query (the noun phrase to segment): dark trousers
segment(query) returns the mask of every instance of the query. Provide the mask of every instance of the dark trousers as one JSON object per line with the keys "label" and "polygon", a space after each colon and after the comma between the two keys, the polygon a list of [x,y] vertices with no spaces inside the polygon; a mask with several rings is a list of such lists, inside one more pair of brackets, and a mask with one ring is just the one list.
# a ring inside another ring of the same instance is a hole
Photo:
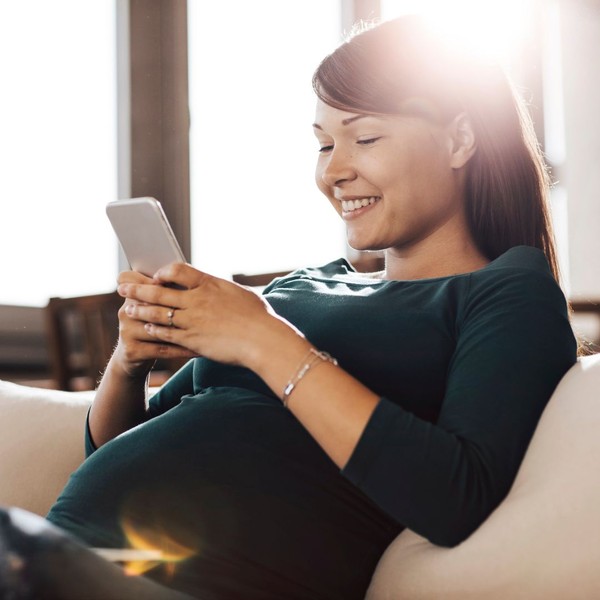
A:
{"label": "dark trousers", "polygon": [[160,585],[146,578],[126,576],[120,567],[105,560],[41,517],[20,509],[0,507],[0,600],[191,600],[191,597]]}

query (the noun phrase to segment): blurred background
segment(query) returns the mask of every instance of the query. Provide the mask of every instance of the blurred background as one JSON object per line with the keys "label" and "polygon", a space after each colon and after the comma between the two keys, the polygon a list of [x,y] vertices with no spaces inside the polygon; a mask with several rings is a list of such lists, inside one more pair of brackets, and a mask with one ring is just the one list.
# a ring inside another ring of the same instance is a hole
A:
{"label": "blurred background", "polygon": [[49,337],[49,299],[113,293],[118,272],[126,266],[104,211],[106,203],[119,198],[152,195],[161,201],[189,261],[200,269],[228,278],[238,273],[278,272],[309,264],[322,264],[344,255],[357,264],[369,260],[346,247],[342,224],[313,182],[317,145],[311,130],[315,103],[310,76],[323,56],[336,47],[357,20],[388,19],[404,13],[423,12],[471,42],[480,51],[499,57],[527,100],[555,182],[552,205],[565,290],[577,309],[578,326],[591,340],[600,337],[595,317],[600,313],[600,205],[596,192],[600,187],[600,83],[596,78],[600,46],[600,0],[297,0],[7,0],[0,0],[0,66],[4,93],[0,95],[1,232],[0,243],[3,271],[0,287],[0,378],[57,387],[52,371],[57,345]]}

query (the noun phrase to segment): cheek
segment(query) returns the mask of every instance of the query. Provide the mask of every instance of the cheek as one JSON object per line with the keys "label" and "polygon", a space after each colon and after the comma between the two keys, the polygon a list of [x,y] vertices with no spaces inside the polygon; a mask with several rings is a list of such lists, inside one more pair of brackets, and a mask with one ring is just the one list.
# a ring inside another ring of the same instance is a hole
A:
{"label": "cheek", "polygon": [[322,171],[318,165],[315,171],[315,182],[319,190],[329,201],[335,210],[341,215],[341,206],[339,202],[333,197],[333,193],[331,189],[324,182],[322,178]]}
{"label": "cheek", "polygon": [[315,182],[319,190],[324,194],[329,197],[330,193],[328,187],[323,180],[323,168],[321,164],[317,163],[314,174],[315,178]]}
{"label": "cheek", "polygon": [[314,174],[315,182],[318,188],[321,189],[322,182],[321,173],[322,175],[322,170],[318,162],[315,167]]}
{"label": "cheek", "polygon": [[410,175],[410,179],[413,185],[417,188],[425,195],[429,193],[434,196],[446,191],[451,178],[452,170],[440,155],[438,147],[431,147],[428,152],[422,150],[419,152],[415,152],[411,157],[410,163],[406,165],[406,170]]}

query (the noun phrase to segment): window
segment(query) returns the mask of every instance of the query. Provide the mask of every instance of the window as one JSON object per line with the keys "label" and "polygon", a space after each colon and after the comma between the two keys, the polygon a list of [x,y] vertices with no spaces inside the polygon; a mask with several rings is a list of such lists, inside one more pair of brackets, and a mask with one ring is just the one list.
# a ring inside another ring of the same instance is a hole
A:
{"label": "window", "polygon": [[[387,19],[413,12],[424,13],[460,37],[467,39],[477,50],[491,55],[498,59],[529,101],[538,136],[544,145],[545,154],[553,169],[555,180],[565,161],[563,96],[561,68],[561,47],[558,2],[553,0],[541,4],[528,0],[506,0],[502,2],[484,3],[478,0],[458,0],[450,4],[444,0],[381,0],[382,18]],[[559,178],[559,183],[553,187],[550,199],[559,260],[566,292],[570,291],[567,191]]]}
{"label": "window", "polygon": [[345,254],[345,238],[342,223],[323,195],[317,190],[313,176],[318,147],[311,130],[316,100],[311,85],[312,74],[321,59],[338,44],[341,38],[340,3],[314,0],[293,3],[271,0],[204,3],[193,0],[188,2],[189,18],[191,140],[192,254],[194,266],[225,278],[236,272],[270,272],[311,264],[322,264]]}
{"label": "window", "polygon": [[111,290],[116,286],[118,244],[103,211],[105,204],[116,198],[116,180],[115,3],[104,0],[22,0],[0,4],[0,54],[2,58],[3,93],[0,102],[0,159],[2,166],[2,232],[0,236],[0,252],[3,262],[3,283],[0,289],[0,303],[42,306],[53,295],[77,295]]}

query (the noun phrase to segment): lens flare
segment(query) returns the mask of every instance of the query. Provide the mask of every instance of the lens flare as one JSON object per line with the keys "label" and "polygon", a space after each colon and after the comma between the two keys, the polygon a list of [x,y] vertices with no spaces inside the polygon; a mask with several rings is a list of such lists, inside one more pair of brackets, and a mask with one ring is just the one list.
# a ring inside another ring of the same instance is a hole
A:
{"label": "lens flare", "polygon": [[124,503],[121,512],[121,527],[126,544],[133,555],[129,561],[127,555],[121,562],[127,575],[140,575],[159,566],[168,577],[173,575],[176,565],[199,553],[199,544],[198,537],[194,535],[189,520],[192,514],[197,514],[185,499],[172,493],[168,488],[150,493],[146,490],[138,490],[131,493]]}
{"label": "lens flare", "polygon": [[161,564],[166,565],[168,573],[172,575],[176,564],[196,554],[196,549],[188,547],[176,540],[168,533],[159,529],[142,528],[135,525],[133,521],[124,520],[122,525],[125,536],[133,549],[158,553],[155,558],[126,561],[124,565],[124,572],[129,575],[140,575]]}
{"label": "lens flare", "polygon": [[520,48],[527,44],[533,24],[533,4],[531,0],[505,0],[501,2],[488,0],[456,0],[452,2],[445,0],[383,0],[381,7],[382,18],[386,20],[409,13],[417,13],[423,15],[442,35],[449,36],[478,55],[500,62],[505,68],[509,68]]}

